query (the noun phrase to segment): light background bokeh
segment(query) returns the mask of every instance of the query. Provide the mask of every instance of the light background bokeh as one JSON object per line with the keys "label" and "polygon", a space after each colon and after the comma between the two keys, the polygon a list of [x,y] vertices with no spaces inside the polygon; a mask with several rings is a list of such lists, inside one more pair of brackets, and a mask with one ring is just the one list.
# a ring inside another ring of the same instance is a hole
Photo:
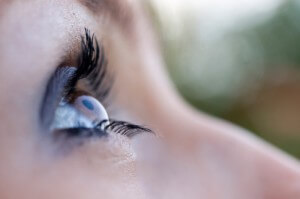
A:
{"label": "light background bokeh", "polygon": [[190,103],[201,110],[223,118],[246,128],[297,157],[300,157],[300,12],[300,0],[294,0],[165,0],[149,0],[150,10],[154,19],[161,41],[166,62],[171,75],[178,89]]}

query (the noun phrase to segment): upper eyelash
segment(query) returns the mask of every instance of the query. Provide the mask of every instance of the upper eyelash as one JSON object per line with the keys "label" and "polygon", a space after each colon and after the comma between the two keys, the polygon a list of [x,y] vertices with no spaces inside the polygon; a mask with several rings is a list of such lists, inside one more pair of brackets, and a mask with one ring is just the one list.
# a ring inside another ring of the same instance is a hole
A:
{"label": "upper eyelash", "polygon": [[67,91],[68,89],[68,94],[74,92],[75,87],[79,80],[85,78],[93,71],[94,71],[97,65],[99,58],[99,46],[97,41],[95,42],[96,46],[95,48],[94,43],[94,34],[91,38],[89,30],[85,29],[85,38],[81,37],[81,48],[82,48],[80,57],[78,59],[78,66],[72,78],[70,78],[66,87]]}
{"label": "upper eyelash", "polygon": [[76,90],[76,86],[80,80],[84,79],[85,86],[89,87],[93,93],[96,98],[102,102],[106,99],[110,91],[113,84],[112,77],[107,71],[107,66],[108,62],[105,56],[104,49],[99,44],[94,34],[92,36],[89,30],[85,28],[85,37],[81,37],[82,41],[81,43],[82,49],[81,55],[78,59],[78,67],[74,74],[70,79],[65,87],[66,89],[67,96],[71,95]]}

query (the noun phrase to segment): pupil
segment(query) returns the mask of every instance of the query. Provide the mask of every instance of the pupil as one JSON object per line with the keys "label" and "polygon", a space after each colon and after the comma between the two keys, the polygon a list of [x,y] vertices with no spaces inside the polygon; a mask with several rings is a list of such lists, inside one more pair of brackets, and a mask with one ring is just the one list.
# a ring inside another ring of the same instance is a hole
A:
{"label": "pupil", "polygon": [[92,103],[88,100],[84,99],[83,101],[82,99],[82,104],[88,109],[92,111],[94,110],[94,107]]}

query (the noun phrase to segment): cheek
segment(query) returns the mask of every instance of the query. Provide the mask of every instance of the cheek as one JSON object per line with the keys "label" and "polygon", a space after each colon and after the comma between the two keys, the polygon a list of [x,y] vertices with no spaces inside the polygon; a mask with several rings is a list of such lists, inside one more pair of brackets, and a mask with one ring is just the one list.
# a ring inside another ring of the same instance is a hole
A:
{"label": "cheek", "polygon": [[[13,173],[9,171],[6,172],[11,173],[0,180],[0,198],[24,198],[28,199],[37,198],[70,198],[77,199],[87,198],[85,199],[94,198],[122,198],[124,194],[130,198],[135,198],[134,196],[140,192],[139,186],[133,176],[128,173],[121,172],[115,169],[115,165],[109,165],[113,169],[105,169],[106,173],[105,175],[101,167],[99,169],[69,164],[70,162],[61,162],[60,165],[48,167],[41,167],[35,166],[35,168],[29,168],[21,173]],[[127,170],[132,170],[132,165],[127,165]],[[39,165],[38,161],[35,165]]]}
{"label": "cheek", "polygon": [[143,182],[145,190],[150,194],[152,198],[170,198],[174,199],[185,198],[197,198],[204,195],[206,187],[202,186],[206,184],[202,169],[203,169],[196,158],[192,158],[190,153],[182,151],[179,144],[172,145],[164,140],[159,141],[155,140],[150,141],[148,137],[147,139],[136,140],[134,146],[137,152],[137,162],[138,168],[137,168],[139,180]]}
{"label": "cheek", "polygon": [[[115,146],[120,150],[112,149],[109,151],[102,146],[102,142],[91,143],[87,146],[78,148],[65,156],[63,155],[51,154],[48,149],[42,149],[35,146],[31,140],[18,145],[14,144],[12,147],[4,149],[3,146],[1,148],[7,152],[6,158],[2,156],[0,167],[0,198],[23,198],[27,199],[38,198],[70,198],[74,199],[119,198],[124,198],[124,195],[130,198],[142,198],[142,192],[140,186],[137,182],[135,175],[136,170],[135,165],[135,160],[128,155],[124,154],[124,150],[117,145]],[[50,147],[43,143],[44,148]]]}

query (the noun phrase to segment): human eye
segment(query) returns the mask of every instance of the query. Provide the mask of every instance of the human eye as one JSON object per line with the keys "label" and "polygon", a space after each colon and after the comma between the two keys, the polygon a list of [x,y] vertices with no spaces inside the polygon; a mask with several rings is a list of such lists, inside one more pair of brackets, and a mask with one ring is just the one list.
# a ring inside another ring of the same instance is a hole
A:
{"label": "human eye", "polygon": [[48,82],[42,104],[40,113],[41,123],[41,127],[47,131],[53,138],[74,138],[78,139],[95,138],[103,138],[107,137],[111,134],[120,134],[130,138],[138,134],[146,132],[152,132],[150,129],[131,123],[110,118],[106,108],[111,103],[108,99],[113,83],[113,76],[109,73],[107,68],[108,62],[105,56],[104,48],[98,44],[96,37],[90,34],[89,30],[85,29],[85,34],[82,38],[80,55],[78,57],[77,66],[70,66],[63,64],[58,67]]}

